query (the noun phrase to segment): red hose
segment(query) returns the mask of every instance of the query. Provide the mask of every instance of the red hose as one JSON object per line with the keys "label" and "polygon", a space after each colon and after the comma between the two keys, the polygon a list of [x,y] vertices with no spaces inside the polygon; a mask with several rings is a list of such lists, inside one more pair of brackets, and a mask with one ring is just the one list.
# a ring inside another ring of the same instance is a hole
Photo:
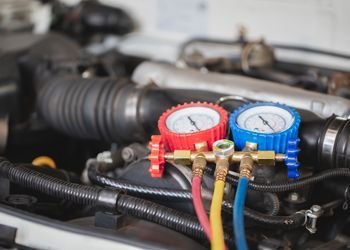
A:
{"label": "red hose", "polygon": [[203,205],[201,193],[201,178],[199,177],[194,177],[192,180],[192,191],[193,203],[196,214],[200,224],[203,228],[205,233],[210,241],[211,239],[211,231],[209,219]]}

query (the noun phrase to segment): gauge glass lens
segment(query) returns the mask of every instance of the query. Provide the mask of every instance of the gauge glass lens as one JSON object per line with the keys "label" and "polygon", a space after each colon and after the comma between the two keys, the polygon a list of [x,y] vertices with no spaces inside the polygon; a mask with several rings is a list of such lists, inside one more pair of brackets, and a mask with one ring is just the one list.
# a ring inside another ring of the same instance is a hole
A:
{"label": "gauge glass lens", "polygon": [[288,110],[275,106],[257,106],[246,110],[241,113],[238,117],[236,122],[240,128],[250,131],[267,134],[283,132],[284,131],[291,127],[294,121],[294,116]]}
{"label": "gauge glass lens", "polygon": [[192,133],[201,131],[209,129],[215,126],[219,123],[220,119],[220,114],[215,110],[211,108],[207,107],[193,106],[195,107],[189,107],[178,110],[169,115],[166,121],[166,125],[169,130],[176,133]]}

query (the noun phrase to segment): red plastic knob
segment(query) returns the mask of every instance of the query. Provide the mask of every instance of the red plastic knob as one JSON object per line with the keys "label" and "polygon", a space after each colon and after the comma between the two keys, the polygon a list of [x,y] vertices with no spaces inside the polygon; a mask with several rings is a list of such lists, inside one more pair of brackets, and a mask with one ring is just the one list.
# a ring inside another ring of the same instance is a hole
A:
{"label": "red plastic knob", "polygon": [[162,141],[162,137],[159,135],[152,135],[150,143],[149,141],[149,146],[151,151],[149,156],[148,157],[151,163],[151,165],[149,169],[149,171],[152,177],[157,178],[158,178],[162,177],[162,173],[163,175],[165,161],[164,156],[165,152],[164,145]]}
{"label": "red plastic knob", "polygon": [[[168,150],[172,151],[177,150],[195,150],[195,144],[201,142],[206,142],[210,151],[213,143],[218,140],[222,139],[226,137],[227,127],[228,118],[227,113],[223,108],[217,105],[211,103],[201,102],[192,103],[187,104],[179,105],[170,109],[163,113],[159,119],[158,123],[158,127],[163,139],[164,143]],[[171,114],[182,109],[190,108],[188,107],[202,107],[209,108],[216,111],[219,116],[219,122],[214,126],[208,129],[196,132],[186,133],[177,133],[170,130],[167,126],[167,120]]]}

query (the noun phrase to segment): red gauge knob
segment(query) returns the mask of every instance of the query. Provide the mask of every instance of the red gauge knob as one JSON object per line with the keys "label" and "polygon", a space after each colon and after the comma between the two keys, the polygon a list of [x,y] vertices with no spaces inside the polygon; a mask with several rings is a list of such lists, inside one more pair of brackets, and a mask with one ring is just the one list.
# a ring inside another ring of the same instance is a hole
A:
{"label": "red gauge knob", "polygon": [[164,169],[165,160],[164,158],[165,152],[164,145],[162,141],[162,137],[159,135],[153,135],[150,142],[149,143],[150,151],[151,151],[149,156],[147,157],[150,161],[151,165],[149,169],[149,171],[152,177],[157,178],[163,177],[162,176]]}
{"label": "red gauge knob", "polygon": [[168,150],[172,151],[177,150],[195,150],[195,144],[201,142],[207,142],[209,150],[211,150],[213,142],[225,138],[226,136],[228,118],[227,113],[222,107],[211,103],[199,102],[179,105],[168,110],[161,115],[158,122],[158,127],[163,139],[164,143]]}

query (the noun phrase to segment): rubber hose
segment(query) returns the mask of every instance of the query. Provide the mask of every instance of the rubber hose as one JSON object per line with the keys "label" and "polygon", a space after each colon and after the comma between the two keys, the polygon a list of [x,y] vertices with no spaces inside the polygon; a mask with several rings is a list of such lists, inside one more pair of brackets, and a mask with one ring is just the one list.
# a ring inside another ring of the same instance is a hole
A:
{"label": "rubber hose", "polygon": [[[176,197],[176,199],[185,200],[192,200],[192,196],[191,192],[180,190],[165,190],[164,192],[160,189],[156,188],[138,185],[131,184],[127,182],[116,179],[99,174],[95,175],[97,173],[95,168],[89,167],[88,172],[89,179],[94,183],[99,185],[112,187],[117,189],[126,191],[131,193],[135,195],[142,196],[155,195],[151,198],[167,199],[168,191],[171,197]],[[267,215],[263,214],[251,209],[245,208],[244,215],[262,225],[270,226],[293,227],[301,226],[303,224],[298,224],[298,220],[294,220],[294,216],[280,216],[277,218],[275,218],[274,214],[277,209],[271,210],[271,215]],[[230,212],[232,209],[232,204],[228,202],[224,201],[222,205],[225,210]],[[292,225],[287,225],[284,221],[289,221]]]}
{"label": "rubber hose", "polygon": [[125,82],[118,83],[114,80],[102,78],[94,79],[84,79],[74,76],[66,75],[53,78],[45,84],[38,94],[38,113],[45,121],[56,129],[61,130],[74,137],[78,137],[88,139],[104,139],[108,141],[120,139],[120,133],[118,133],[120,129],[117,124],[119,119],[118,115],[119,108],[117,100],[121,92],[125,91]]}
{"label": "rubber hose", "polygon": [[[306,178],[297,180],[292,182],[288,182],[279,184],[264,184],[249,182],[249,187],[250,189],[262,192],[270,192],[274,193],[285,192],[304,188],[307,186],[315,184],[331,178],[340,177],[350,177],[350,169],[346,168],[339,168],[337,169],[329,169]],[[238,177],[231,175],[227,175],[226,181],[234,185],[238,185]]]}
{"label": "rubber hose", "polygon": [[284,227],[282,228],[290,229],[298,227],[303,225],[305,221],[305,215],[302,213],[297,213],[287,216],[272,216],[261,213],[248,208],[245,208],[244,213],[245,216],[253,221],[253,222],[268,228],[279,228]]}
{"label": "rubber hose", "polygon": [[[77,204],[97,206],[100,199],[100,195],[105,189],[89,186],[85,186],[78,184],[70,183],[27,168],[22,166],[17,166],[4,159],[0,159],[0,177],[6,178],[15,183],[21,186],[49,195],[53,197],[71,201]],[[112,202],[116,205],[115,210],[125,215],[135,216],[135,217],[157,223],[163,226],[171,228],[179,232],[200,240],[206,240],[205,233],[195,217],[191,215],[145,200],[127,195],[119,194],[117,200]],[[225,237],[230,244],[232,241],[226,233]]]}
{"label": "rubber hose", "polygon": [[[293,216],[279,216],[276,221],[275,215],[279,210],[274,202],[274,207],[268,215],[261,213],[251,209],[245,208],[244,215],[260,224],[268,226],[284,226],[288,227],[293,226],[297,227],[303,225],[298,223],[297,219],[295,221]],[[142,196],[146,193],[146,196],[151,195],[153,192],[156,196],[151,198],[157,197],[161,199],[166,199],[167,192],[159,192],[160,190],[156,188],[152,188],[144,186],[135,185],[119,180],[104,176],[100,176],[101,179],[96,178],[97,181],[96,184],[113,187],[133,194]],[[170,190],[170,193],[173,193],[176,199],[185,200],[191,200],[192,196],[190,192],[186,191],[176,190]],[[232,204],[227,202],[223,202],[222,204],[225,210],[232,209]],[[285,221],[290,221],[291,225],[286,224]],[[109,180],[111,181],[109,184]]]}
{"label": "rubber hose", "polygon": [[[291,215],[281,216],[275,216],[265,214],[246,207],[245,206],[244,212],[244,216],[252,221],[262,227],[271,228],[283,228],[287,229],[299,227],[303,225],[305,216],[301,213],[296,213]],[[233,207],[231,202],[224,201],[223,204],[223,209],[228,212],[231,212]]]}
{"label": "rubber hose", "polygon": [[264,193],[264,197],[267,198],[268,202],[267,200],[268,206],[269,206],[267,215],[274,216],[278,214],[280,210],[280,201],[276,193]]}
{"label": "rubber hose", "polygon": [[202,228],[195,217],[176,210],[164,207],[152,202],[129,196],[122,196],[118,199],[117,206],[117,211],[125,215],[131,216],[148,220],[167,227],[190,236],[202,240],[206,240],[206,237]]}
{"label": "rubber hose", "polygon": [[224,235],[221,210],[222,212],[222,203],[224,194],[225,182],[226,181],[218,180],[214,182],[214,190],[210,208],[210,217],[209,215],[211,230],[211,236],[212,234],[211,243],[211,249],[214,250],[222,250],[225,248],[224,239]]}
{"label": "rubber hose", "polygon": [[245,201],[248,188],[249,179],[244,177],[243,177],[239,179],[239,181],[235,197],[233,211],[233,226],[236,246],[238,250],[247,250],[248,246],[245,233],[244,222],[244,213]]}
{"label": "rubber hose", "polygon": [[91,164],[88,168],[88,176],[90,181],[95,184],[105,186],[112,187],[117,189],[126,191],[127,193],[132,194],[137,196],[148,197],[153,199],[166,200],[185,200],[190,201],[192,200],[192,196],[190,192],[181,190],[162,188],[158,188],[132,184],[127,181],[113,178],[106,176],[99,172],[97,164]]}
{"label": "rubber hose", "polygon": [[192,188],[193,206],[199,222],[203,228],[205,232],[208,239],[211,240],[212,238],[210,223],[208,216],[203,204],[203,198],[202,200],[201,190],[202,178],[198,176],[194,176],[192,179]]}
{"label": "rubber hose", "polygon": [[77,204],[96,206],[100,190],[100,188],[89,186],[85,186],[73,183],[68,182],[36,171],[25,167],[19,166],[15,167],[13,164],[3,159],[0,163],[0,176],[8,179],[12,182],[24,187],[32,189],[39,192],[47,194],[47,195],[66,200],[69,200]]}

